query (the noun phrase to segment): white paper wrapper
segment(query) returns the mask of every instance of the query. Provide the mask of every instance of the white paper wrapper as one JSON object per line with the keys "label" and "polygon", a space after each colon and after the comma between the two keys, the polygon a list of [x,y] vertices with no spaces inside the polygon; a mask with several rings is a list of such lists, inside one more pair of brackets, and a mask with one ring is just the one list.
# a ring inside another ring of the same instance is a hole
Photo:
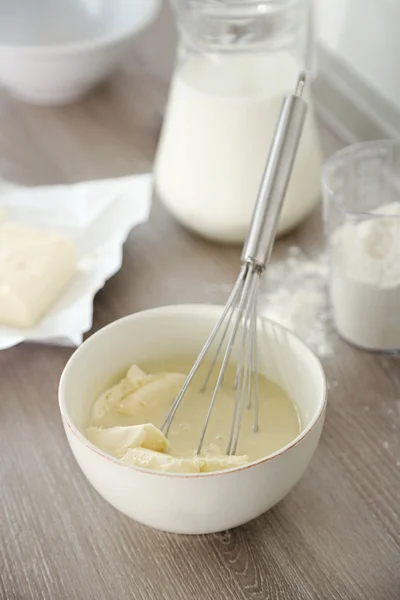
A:
{"label": "white paper wrapper", "polygon": [[0,218],[57,231],[75,240],[78,252],[78,274],[61,298],[34,328],[26,330],[0,326],[0,350],[8,348],[26,340],[57,345],[77,346],[82,342],[83,334],[92,327],[93,299],[97,291],[103,287],[105,282],[122,267],[122,246],[133,227],[147,220],[150,208],[152,189],[152,176],[147,174],[115,179],[83,183],[67,186],[48,186],[33,188],[15,186],[6,182],[0,182]]}

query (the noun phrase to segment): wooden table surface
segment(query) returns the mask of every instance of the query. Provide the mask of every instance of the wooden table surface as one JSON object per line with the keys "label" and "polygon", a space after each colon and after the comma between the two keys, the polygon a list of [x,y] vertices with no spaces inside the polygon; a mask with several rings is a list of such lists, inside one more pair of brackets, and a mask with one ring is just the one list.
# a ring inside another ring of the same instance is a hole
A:
{"label": "wooden table surface", "polygon": [[[334,357],[323,362],[331,389],[325,429],[316,455],[302,481],[276,508],[248,525],[222,534],[196,537],[175,536],[148,529],[119,514],[94,491],[81,474],[64,437],[57,401],[58,380],[72,349],[23,344],[0,353],[0,599],[105,600],[244,599],[248,600],[347,599],[395,600],[400,598],[400,359],[360,352],[336,340]],[[136,40],[125,66],[104,86],[78,105],[62,108],[43,108],[21,105],[4,94],[0,95],[0,175],[27,184],[68,182],[151,170],[174,51],[174,35],[170,17],[165,9],[156,24]],[[215,284],[232,282],[237,272],[239,248],[217,247],[183,231],[155,201],[149,222],[134,231],[125,246],[123,268],[95,298],[93,331],[126,314],[154,306],[179,302],[208,302]],[[320,216],[317,212],[304,226],[276,245],[274,260],[292,243],[312,254],[321,245]],[[340,141],[321,126],[321,135],[326,155],[340,146]]]}

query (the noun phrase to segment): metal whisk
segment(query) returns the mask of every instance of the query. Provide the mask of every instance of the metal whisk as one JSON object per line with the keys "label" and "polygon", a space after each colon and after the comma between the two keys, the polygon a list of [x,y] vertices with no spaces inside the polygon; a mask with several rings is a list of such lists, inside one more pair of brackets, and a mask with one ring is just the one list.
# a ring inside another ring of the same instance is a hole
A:
{"label": "metal whisk", "polygon": [[236,454],[245,402],[248,408],[254,408],[254,432],[258,432],[258,378],[257,355],[257,302],[261,276],[265,270],[269,261],[275,237],[278,221],[297,150],[307,109],[307,105],[301,97],[305,82],[305,75],[303,71],[299,76],[294,94],[288,96],[284,99],[259,191],[251,223],[241,257],[242,267],[221,316],[201,351],[168,413],[162,426],[162,430],[167,437],[173,420],[185,393],[210,347],[220,337],[217,348],[202,389],[205,390],[217,360],[226,341],[221,368],[218,375],[196,453],[200,454],[217,395],[222,384],[235,340],[240,336],[240,343],[235,382],[236,394],[226,455]]}

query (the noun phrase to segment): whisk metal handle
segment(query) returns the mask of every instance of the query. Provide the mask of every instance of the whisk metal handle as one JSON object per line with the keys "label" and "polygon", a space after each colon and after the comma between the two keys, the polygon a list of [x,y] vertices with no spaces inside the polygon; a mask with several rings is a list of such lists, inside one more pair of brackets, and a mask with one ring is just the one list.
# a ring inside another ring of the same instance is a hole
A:
{"label": "whisk metal handle", "polygon": [[250,227],[242,253],[242,263],[255,263],[262,269],[266,268],[272,249],[279,218],[297,150],[307,110],[307,104],[301,97],[305,82],[305,73],[301,72],[299,76],[294,94],[288,96],[284,99],[259,191]]}

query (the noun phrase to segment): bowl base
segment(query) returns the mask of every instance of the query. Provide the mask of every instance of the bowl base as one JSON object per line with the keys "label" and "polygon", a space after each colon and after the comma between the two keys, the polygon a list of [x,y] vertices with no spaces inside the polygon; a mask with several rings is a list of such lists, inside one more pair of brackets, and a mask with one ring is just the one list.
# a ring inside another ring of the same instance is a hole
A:
{"label": "bowl base", "polygon": [[94,85],[90,86],[91,87],[80,88],[76,90],[64,90],[53,93],[44,94],[42,93],[38,93],[32,90],[27,90],[17,89],[13,87],[7,87],[6,89],[11,96],[18,100],[28,104],[46,106],[60,106],[70,104],[78,101],[88,94],[93,89]]}

